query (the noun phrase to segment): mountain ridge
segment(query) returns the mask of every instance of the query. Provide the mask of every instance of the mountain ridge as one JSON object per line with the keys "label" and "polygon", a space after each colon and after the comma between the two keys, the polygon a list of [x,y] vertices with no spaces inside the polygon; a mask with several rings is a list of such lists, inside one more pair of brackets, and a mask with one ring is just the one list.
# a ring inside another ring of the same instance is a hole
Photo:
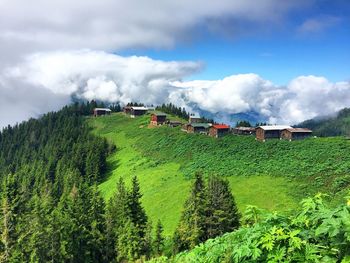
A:
{"label": "mountain ridge", "polygon": [[345,108],[337,112],[335,116],[331,116],[323,117],[319,116],[302,122],[296,125],[295,127],[303,127],[311,129],[315,135],[324,137],[335,136],[345,136],[350,137],[350,108]]}

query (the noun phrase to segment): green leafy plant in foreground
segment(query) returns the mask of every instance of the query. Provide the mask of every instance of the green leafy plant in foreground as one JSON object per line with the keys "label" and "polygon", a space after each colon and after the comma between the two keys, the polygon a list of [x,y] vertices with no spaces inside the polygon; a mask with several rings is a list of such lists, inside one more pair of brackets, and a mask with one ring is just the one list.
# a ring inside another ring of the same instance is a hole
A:
{"label": "green leafy plant in foreground", "polygon": [[318,194],[314,197],[305,199],[301,202],[301,211],[295,215],[287,217],[276,213],[272,213],[264,214],[259,210],[254,207],[250,207],[245,214],[243,218],[243,224],[245,225],[238,230],[215,239],[211,239],[189,251],[181,253],[170,259],[164,257],[155,259],[150,262],[343,262],[341,263],[349,262],[350,256],[350,199],[349,197],[347,203],[331,209],[325,205],[323,194]]}

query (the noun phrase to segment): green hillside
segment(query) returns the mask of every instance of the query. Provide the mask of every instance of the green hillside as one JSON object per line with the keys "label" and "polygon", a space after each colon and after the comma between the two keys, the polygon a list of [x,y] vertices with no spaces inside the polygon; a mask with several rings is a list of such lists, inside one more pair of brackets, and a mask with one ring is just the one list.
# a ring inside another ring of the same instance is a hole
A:
{"label": "green hillside", "polygon": [[345,108],[338,112],[336,116],[327,118],[317,118],[305,121],[296,126],[300,127],[306,127],[312,129],[315,135],[322,136],[341,136],[339,135],[350,137],[350,108]]}
{"label": "green hillside", "polygon": [[128,182],[133,175],[137,175],[140,181],[143,196],[142,200],[147,213],[154,223],[160,218],[165,228],[165,234],[171,235],[176,227],[183,204],[187,196],[193,174],[200,169],[205,175],[214,174],[227,176],[239,207],[242,212],[249,203],[269,210],[288,211],[296,207],[300,200],[307,195],[320,191],[332,194],[335,203],[343,196],[350,182],[350,141],[340,138],[313,138],[303,141],[290,142],[275,140],[264,143],[256,142],[253,137],[249,137],[230,135],[220,139],[215,139],[200,135],[182,133],[180,128],[159,127],[155,128],[148,128],[149,116],[132,119],[118,113],[110,116],[95,118],[88,118],[88,122],[93,128],[95,134],[105,137],[117,145],[117,151],[107,159],[109,168],[104,181],[99,186],[103,196],[107,199],[112,196],[117,180],[121,175]]}

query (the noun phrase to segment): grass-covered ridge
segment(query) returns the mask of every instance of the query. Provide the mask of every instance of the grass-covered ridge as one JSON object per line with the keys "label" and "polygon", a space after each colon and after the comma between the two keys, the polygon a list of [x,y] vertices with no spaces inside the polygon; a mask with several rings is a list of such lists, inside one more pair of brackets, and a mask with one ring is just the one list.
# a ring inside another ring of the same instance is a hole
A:
{"label": "grass-covered ridge", "polygon": [[178,221],[183,203],[187,195],[191,178],[195,171],[200,170],[205,174],[216,174],[226,176],[229,180],[239,207],[243,211],[246,205],[251,204],[271,210],[285,211],[295,207],[300,197],[319,191],[330,193],[336,193],[336,197],[342,196],[350,181],[350,141],[340,138],[312,138],[307,140],[291,142],[274,140],[264,143],[256,142],[253,137],[249,137],[230,135],[220,139],[215,139],[200,135],[182,133],[179,128],[160,127],[156,128],[148,128],[149,116],[145,116],[135,119],[131,119],[120,113],[105,117],[88,119],[89,124],[94,128],[94,133],[107,138],[117,145],[117,152],[108,158],[110,170],[100,188],[105,198],[109,198],[113,193],[119,176],[129,179],[134,175],[138,175],[141,185],[141,189],[144,195],[143,200],[147,213],[155,223],[160,218],[165,226],[165,233],[171,235]]}

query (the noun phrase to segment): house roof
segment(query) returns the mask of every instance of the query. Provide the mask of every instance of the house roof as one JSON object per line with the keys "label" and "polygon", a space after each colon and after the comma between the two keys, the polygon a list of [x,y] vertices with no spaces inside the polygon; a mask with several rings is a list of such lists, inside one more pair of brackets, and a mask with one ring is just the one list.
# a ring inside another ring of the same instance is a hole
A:
{"label": "house roof", "polygon": [[162,116],[168,116],[164,113],[162,112],[158,112],[156,111],[151,113],[153,114],[151,115]]}
{"label": "house roof", "polygon": [[231,127],[225,124],[216,124],[211,127],[214,127],[216,129],[228,129]]}
{"label": "house roof", "polygon": [[147,107],[139,106],[132,106],[131,108],[134,110],[141,110],[146,111],[149,109]]}
{"label": "house roof", "polygon": [[95,108],[94,111],[110,111],[108,112],[112,111],[108,108]]}
{"label": "house roof", "polygon": [[194,119],[200,119],[201,117],[197,114],[193,114],[195,115],[190,115],[189,118]]}
{"label": "house roof", "polygon": [[237,127],[234,129],[238,130],[247,131],[253,131],[257,128],[253,127]]}
{"label": "house roof", "polygon": [[209,123],[192,123],[187,125],[194,127],[199,127],[208,128],[212,125]]}
{"label": "house roof", "polygon": [[312,133],[312,130],[305,128],[287,128],[289,129],[285,129],[293,133]]}
{"label": "house roof", "polygon": [[261,126],[257,127],[260,128],[264,130],[279,130],[290,129],[293,127],[286,125],[271,125],[269,126]]}

